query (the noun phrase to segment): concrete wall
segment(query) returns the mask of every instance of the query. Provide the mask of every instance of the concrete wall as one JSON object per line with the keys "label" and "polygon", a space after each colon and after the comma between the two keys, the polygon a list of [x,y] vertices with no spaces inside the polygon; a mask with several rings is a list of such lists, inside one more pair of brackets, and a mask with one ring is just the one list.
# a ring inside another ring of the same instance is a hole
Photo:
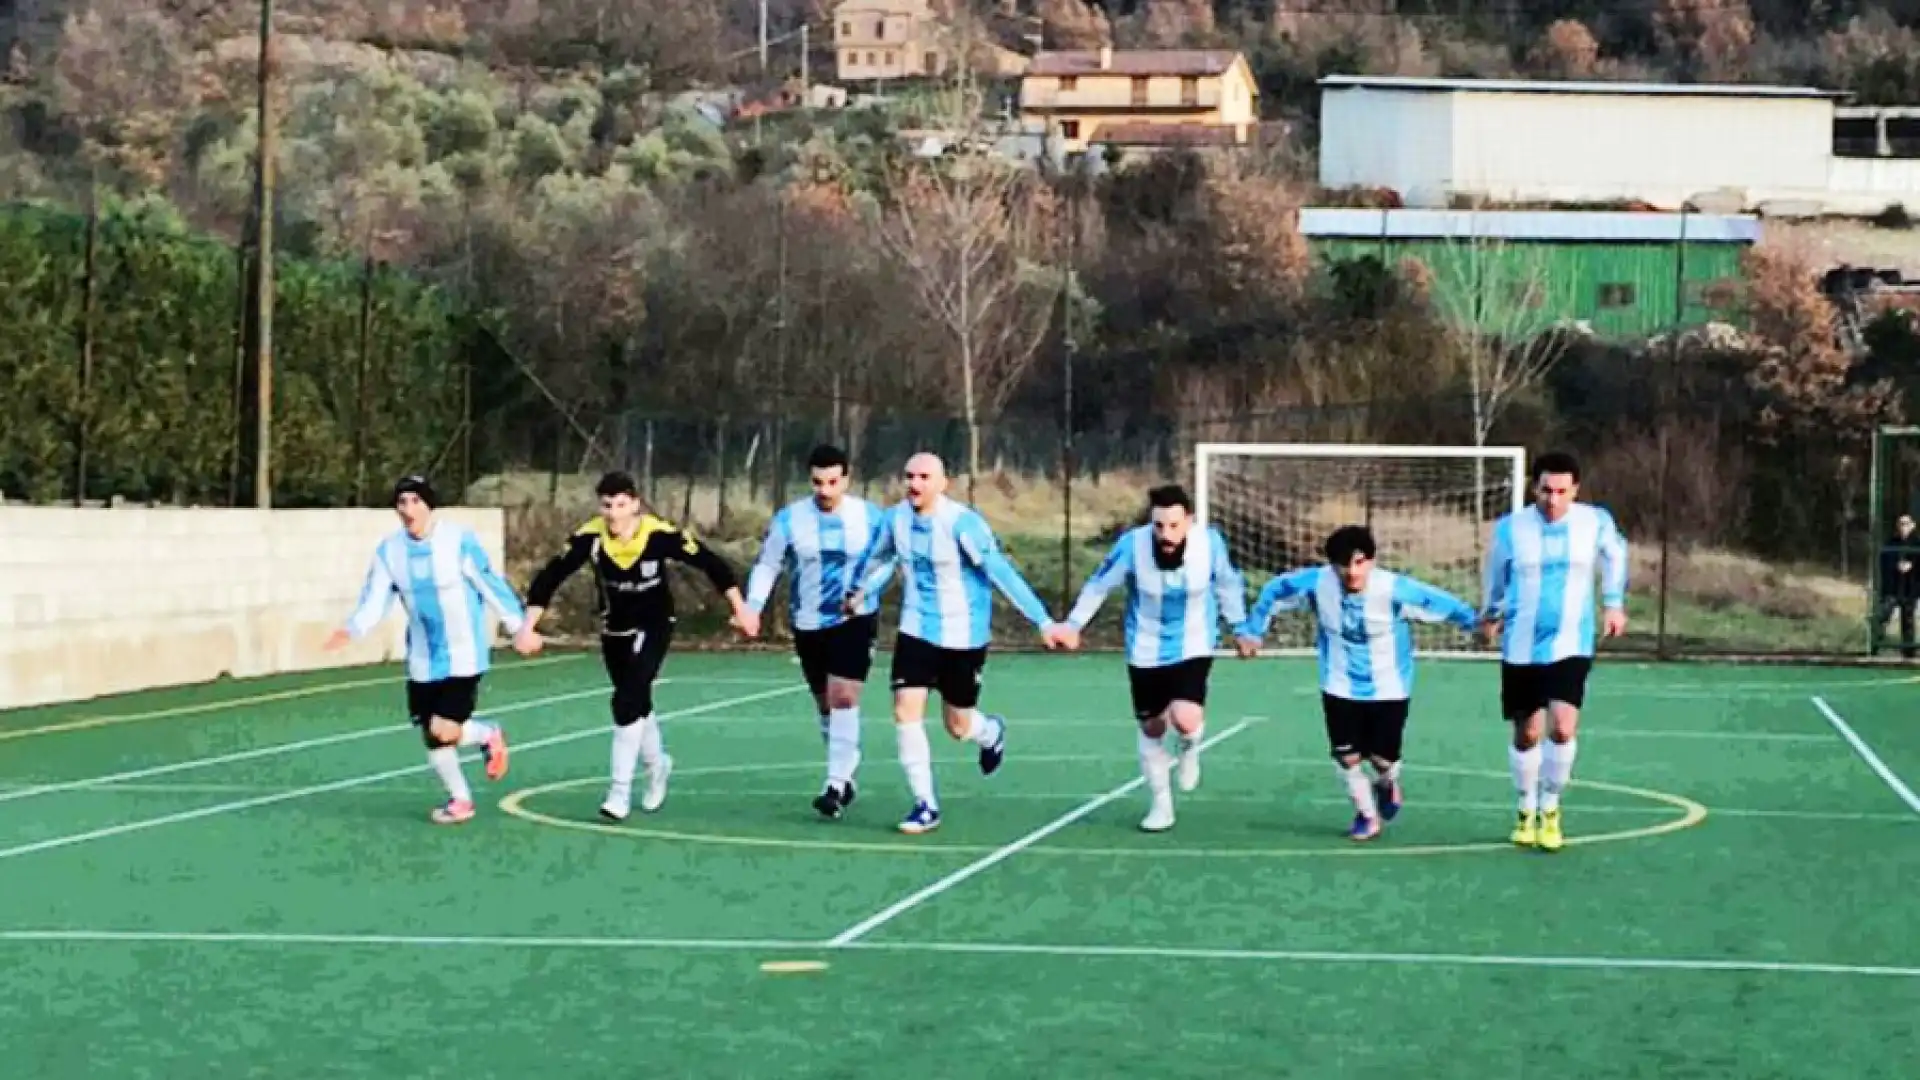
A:
{"label": "concrete wall", "polygon": [[[390,510],[298,510],[0,507],[0,709],[75,700],[156,687],[398,659],[403,655],[404,620],[396,608],[376,634],[336,654],[321,653],[320,644],[353,608],[376,542],[400,525]],[[447,508],[440,516],[475,528],[498,569],[504,569],[504,517],[498,509]]]}

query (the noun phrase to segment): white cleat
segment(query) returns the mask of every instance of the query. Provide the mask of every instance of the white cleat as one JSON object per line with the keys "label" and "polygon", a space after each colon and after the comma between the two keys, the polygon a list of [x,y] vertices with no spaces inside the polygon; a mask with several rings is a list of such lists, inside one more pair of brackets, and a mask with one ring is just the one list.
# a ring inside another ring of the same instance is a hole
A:
{"label": "white cleat", "polygon": [[616,823],[624,821],[630,815],[630,790],[616,790],[611,791],[601,806],[599,812],[602,818]]}
{"label": "white cleat", "polygon": [[656,767],[648,771],[648,784],[639,807],[643,812],[652,813],[660,809],[668,795],[668,780],[672,770],[673,760],[670,755],[662,754]]}
{"label": "white cleat", "polygon": [[1176,781],[1181,792],[1193,792],[1200,784],[1200,754],[1197,744],[1183,751],[1178,758],[1176,774]]}
{"label": "white cleat", "polygon": [[1161,832],[1171,829],[1175,822],[1173,802],[1170,796],[1154,798],[1148,813],[1138,826],[1141,830],[1147,832]]}

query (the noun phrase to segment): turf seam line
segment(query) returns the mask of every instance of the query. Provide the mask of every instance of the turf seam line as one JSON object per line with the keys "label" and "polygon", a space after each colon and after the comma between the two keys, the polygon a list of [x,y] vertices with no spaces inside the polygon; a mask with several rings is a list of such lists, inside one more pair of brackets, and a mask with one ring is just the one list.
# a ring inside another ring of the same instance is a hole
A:
{"label": "turf seam line", "polygon": [[1886,785],[1914,811],[1920,814],[1920,799],[1838,713],[1820,695],[1811,697],[1812,702],[1839,734],[1845,739],[1872,770],[1884,781]]}
{"label": "turf seam line", "polygon": [[[210,806],[149,818],[0,849],[0,860],[146,830],[372,784],[432,770],[428,763],[419,764]],[[806,689],[801,684],[708,703],[659,715],[662,720],[699,714]],[[511,748],[515,754],[572,742],[608,732],[605,724],[590,728],[517,744]],[[566,700],[604,694],[605,689],[577,691],[562,697]],[[463,764],[478,761],[481,754],[463,755]],[[535,708],[535,703],[522,703],[521,708]]]}
{"label": "turf seam line", "polygon": [[[825,944],[831,947],[843,947],[859,940],[869,933],[928,900],[932,899],[1129,793],[1145,783],[1145,777],[1137,776],[1128,781],[1092,798],[1050,822],[923,888],[841,932]],[[1245,731],[1253,721],[1243,720],[1201,743],[1200,751],[1208,750]]]}

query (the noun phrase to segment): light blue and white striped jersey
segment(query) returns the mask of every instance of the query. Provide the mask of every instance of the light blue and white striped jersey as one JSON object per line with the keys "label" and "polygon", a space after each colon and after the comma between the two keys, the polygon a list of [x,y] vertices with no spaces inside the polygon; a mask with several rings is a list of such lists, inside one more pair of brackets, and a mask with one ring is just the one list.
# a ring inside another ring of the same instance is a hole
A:
{"label": "light blue and white striped jersey", "polygon": [[1575,656],[1593,656],[1595,648],[1594,578],[1598,570],[1602,605],[1608,608],[1624,607],[1628,572],[1627,543],[1608,510],[1577,501],[1558,522],[1548,522],[1536,505],[1507,515],[1496,521],[1485,570],[1484,612],[1501,618],[1502,660],[1515,664],[1547,664]]}
{"label": "light blue and white striped jersey", "polygon": [[383,620],[396,596],[407,613],[407,678],[419,682],[480,675],[488,669],[490,642],[485,622],[485,607],[492,607],[509,633],[516,633],[524,623],[525,611],[514,591],[492,568],[487,554],[473,530],[456,523],[437,520],[424,540],[416,540],[404,529],[397,530],[376,546],[359,603],[345,625],[354,639],[366,636]]}
{"label": "light blue and white striped jersey", "polygon": [[855,574],[864,595],[877,595],[896,562],[904,562],[899,633],[945,649],[974,649],[988,646],[991,636],[992,591],[997,587],[1036,628],[1045,628],[1049,617],[1043,603],[1002,551],[989,525],[977,511],[942,495],[927,514],[918,514],[909,503],[899,503],[887,509],[882,531]]}
{"label": "light blue and white striped jersey", "polygon": [[[789,608],[792,627],[797,631],[813,631],[835,627],[850,618],[843,606],[853,580],[849,573],[878,539],[885,518],[879,506],[849,494],[830,512],[822,511],[811,497],[800,499],[780,509],[772,519],[759,556],[749,575],[746,603],[755,613],[762,612],[783,569],[789,576]],[[880,588],[862,595],[857,615],[871,614],[878,610]]]}
{"label": "light blue and white striped jersey", "polygon": [[1470,635],[1478,628],[1478,614],[1467,601],[1413,578],[1375,567],[1361,592],[1348,593],[1336,568],[1324,565],[1290,572],[1270,580],[1261,592],[1241,634],[1255,639],[1264,637],[1274,612],[1309,608],[1316,620],[1321,690],[1332,696],[1355,701],[1395,701],[1410,698],[1414,679],[1414,651],[1410,620],[1432,623],[1449,622]]}
{"label": "light blue and white striped jersey", "polygon": [[1226,542],[1215,528],[1190,530],[1180,566],[1163,570],[1158,562],[1152,524],[1130,530],[1120,538],[1084,587],[1066,622],[1079,631],[1091,621],[1110,592],[1124,583],[1128,588],[1124,627],[1128,665],[1139,668],[1162,667],[1213,655],[1218,639],[1218,621],[1224,616],[1230,627],[1238,627],[1246,617],[1244,579],[1232,564]]}

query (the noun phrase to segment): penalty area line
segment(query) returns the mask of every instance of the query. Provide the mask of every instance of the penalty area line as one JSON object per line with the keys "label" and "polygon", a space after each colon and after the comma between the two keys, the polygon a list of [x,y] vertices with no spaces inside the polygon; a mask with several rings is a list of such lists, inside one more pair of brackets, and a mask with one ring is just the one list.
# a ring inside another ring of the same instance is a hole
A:
{"label": "penalty area line", "polygon": [[[1920,979],[1920,966],[1699,958],[1350,951],[1124,945],[966,942],[852,941],[833,948],[839,952],[966,955],[1079,959],[1148,959],[1288,965],[1529,968],[1571,970],[1820,975]],[[592,951],[767,952],[817,952],[820,942],[773,939],[691,939],[628,937],[350,934],[325,933],[126,931],[77,929],[0,929],[0,944],[120,944],[229,945],[287,948],[455,948]]]}
{"label": "penalty area line", "polygon": [[1832,726],[1852,747],[1862,759],[1907,806],[1920,814],[1920,797],[1905,783],[1828,703],[1821,696],[1813,696],[1810,700]]}

